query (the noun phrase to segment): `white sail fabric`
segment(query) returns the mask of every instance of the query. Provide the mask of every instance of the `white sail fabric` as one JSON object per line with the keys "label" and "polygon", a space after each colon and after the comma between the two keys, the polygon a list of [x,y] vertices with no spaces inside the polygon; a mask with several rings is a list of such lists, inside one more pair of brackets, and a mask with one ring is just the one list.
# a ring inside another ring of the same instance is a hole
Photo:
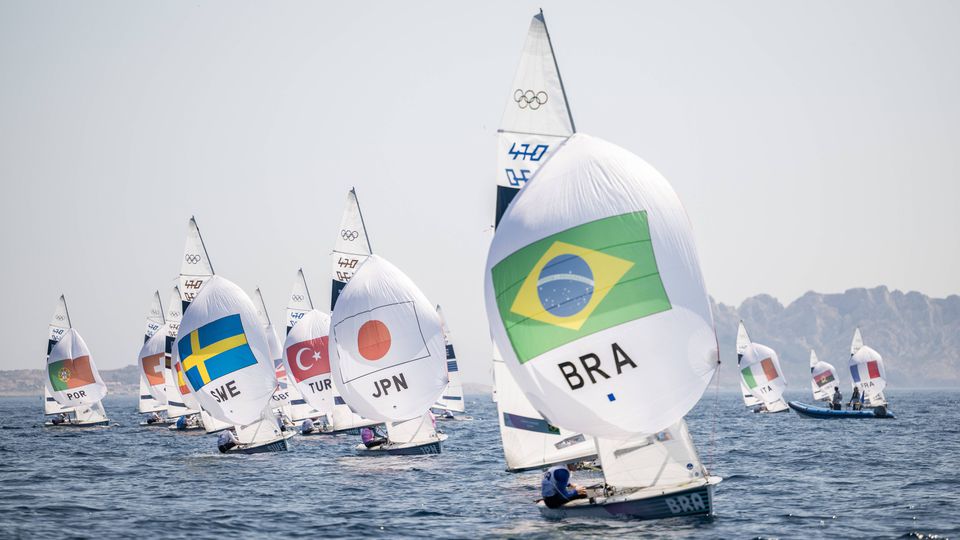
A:
{"label": "white sail fabric", "polygon": [[494,383],[497,390],[497,412],[503,449],[508,471],[519,471],[543,468],[558,464],[575,462],[594,457],[597,451],[592,439],[588,439],[582,434],[571,432],[551,424],[530,404],[502,361],[498,357],[495,350],[494,367]]}
{"label": "white sail fabric", "polygon": [[146,319],[145,328],[145,341],[162,328],[165,322],[159,291],[155,291],[151,303]]}
{"label": "white sail fabric", "polygon": [[305,279],[302,269],[298,269],[297,274],[293,283],[286,310],[287,316],[287,332],[288,334],[298,321],[309,311],[313,308],[313,304]]}
{"label": "white sail fabric", "polygon": [[736,342],[736,346],[738,358],[738,364],[747,347],[751,342],[742,320],[740,321],[738,327]]}
{"label": "white sail fabric", "polygon": [[[162,332],[156,332],[143,344],[138,355],[138,363],[140,374],[141,393],[140,398],[140,413],[153,412],[166,409],[167,399],[166,356],[166,334]],[[144,389],[149,399],[144,400]],[[151,405],[150,401],[156,403]]]}
{"label": "white sail fabric", "polygon": [[441,322],[441,326],[443,333],[446,351],[446,356],[447,374],[449,382],[440,397],[434,405],[435,408],[443,409],[455,412],[465,412],[464,394],[459,371],[459,367],[449,330],[446,324],[441,307],[437,304],[436,309]]}
{"label": "white sail fabric", "polygon": [[167,405],[167,417],[173,419],[186,415],[199,413],[199,405],[191,394],[181,373],[177,371],[177,366],[174,360],[175,354],[174,345],[182,318],[182,304],[179,286],[173,286],[166,311],[164,331],[166,336],[165,343],[165,370]]}
{"label": "white sail fabric", "polygon": [[45,384],[43,388],[44,392],[44,415],[58,415],[62,413],[69,413],[75,411],[75,407],[67,407],[60,405],[52,395]]}
{"label": "white sail fabric", "polygon": [[365,418],[354,412],[344,400],[334,384],[333,389],[334,406],[330,417],[334,432],[355,429],[361,427],[375,425],[379,422]]}
{"label": "white sail fabric", "polygon": [[773,349],[761,344],[749,343],[743,355],[740,364],[741,379],[752,394],[769,406],[780,399],[786,387],[786,383],[777,353]]}
{"label": "white sail fabric", "polygon": [[315,309],[307,312],[287,336],[283,348],[285,352],[283,356],[284,366],[289,379],[293,382],[308,404],[321,414],[332,412],[334,400],[330,370],[329,342],[330,316]]}
{"label": "white sail fabric", "polygon": [[252,301],[237,285],[219,276],[212,276],[184,314],[176,344],[179,362],[189,387],[203,409],[218,420],[239,425],[255,422],[269,402],[277,383],[265,333]]}
{"label": "white sail fabric", "polygon": [[831,401],[834,389],[839,387],[839,376],[835,369],[831,364],[819,360],[816,355],[815,351],[811,350],[810,356],[811,374],[811,385],[814,399],[822,401]]}
{"label": "white sail fabric", "polygon": [[46,383],[47,389],[57,402],[64,406],[81,407],[100,401],[107,394],[107,388],[98,371],[86,343],[75,329],[70,328],[56,344],[47,359],[47,372]]}
{"label": "white sail fabric", "polygon": [[201,423],[203,426],[206,433],[215,433],[234,427],[234,423],[225,422],[214,417],[206,411],[201,409],[200,413]]}
{"label": "white sail fabric", "polygon": [[851,344],[851,349],[850,353],[852,357],[864,344],[861,332],[858,326],[853,336]]}
{"label": "white sail fabric", "polygon": [[194,217],[191,217],[188,224],[188,230],[179,277],[179,289],[181,296],[183,311],[193,301],[203,285],[214,275],[214,271]]}
{"label": "white sail fabric", "polygon": [[603,469],[604,477],[607,483],[618,488],[643,488],[677,486],[690,483],[701,483],[706,480],[707,475],[694,446],[685,422],[681,420],[667,429],[652,435],[642,435],[626,440],[597,439],[598,456]]}
{"label": "white sail fabric", "polygon": [[744,405],[749,408],[755,407],[763,402],[753,395],[747,387],[743,380],[741,376],[740,382],[741,394],[743,401]]}
{"label": "white sail fabric", "polygon": [[106,415],[102,404],[99,400],[84,406],[78,406],[75,411],[76,418],[77,422],[86,424],[91,423],[107,421],[108,419]]}
{"label": "white sail fabric", "polygon": [[[59,298],[48,327],[48,342],[46,352],[47,358],[54,347],[71,327],[69,316],[64,296],[62,294]],[[52,395],[46,384],[44,384],[44,411],[45,415],[55,415],[63,413],[73,412],[75,408],[71,406],[62,406]]]}
{"label": "white sail fabric", "polygon": [[342,291],[331,318],[331,338],[330,357],[334,383],[344,399],[354,411],[365,417],[382,421],[401,421],[421,416],[438,398],[447,384],[445,347],[439,318],[433,306],[408,276],[384,259],[376,255],[371,255]]}
{"label": "white sail fabric", "polygon": [[267,408],[261,412],[260,417],[252,423],[235,427],[238,443],[242,445],[257,445],[277,440],[283,435],[279,427],[278,421],[271,409]]}
{"label": "white sail fabric", "polygon": [[485,275],[486,305],[493,335],[506,364],[535,408],[557,425],[594,436],[616,438],[657,432],[680,420],[696,404],[719,365],[716,335],[690,225],[680,201],[666,180],[642,159],[606,141],[577,133],[538,171],[536,179],[520,192],[505,213],[490,248]]}
{"label": "white sail fabric", "polygon": [[173,392],[174,397],[173,401],[168,398],[168,413],[171,417],[199,413],[201,409],[200,403],[188,384],[183,367],[180,361],[178,352],[174,344],[171,359],[171,363],[172,367],[171,372],[173,385],[168,387],[168,392]]}
{"label": "white sail fabric", "polygon": [[332,270],[331,313],[341,292],[354,274],[372,252],[355,190],[351,189],[348,193],[346,206],[340,224],[331,258]]}
{"label": "white sail fabric", "polygon": [[533,17],[521,57],[505,107],[498,134],[498,187],[495,223],[499,223],[500,217],[518,190],[522,188],[565,140],[575,132],[575,128],[544,19],[542,13]]}
{"label": "white sail fabric", "polygon": [[390,443],[397,444],[419,444],[437,441],[437,435],[433,418],[430,412],[427,412],[422,415],[409,420],[398,422],[386,422],[387,438]]}
{"label": "white sail fabric", "polygon": [[862,392],[871,400],[871,405],[881,401],[882,392],[886,385],[885,369],[881,355],[868,346],[861,346],[851,357],[849,364],[853,385],[860,388]]}

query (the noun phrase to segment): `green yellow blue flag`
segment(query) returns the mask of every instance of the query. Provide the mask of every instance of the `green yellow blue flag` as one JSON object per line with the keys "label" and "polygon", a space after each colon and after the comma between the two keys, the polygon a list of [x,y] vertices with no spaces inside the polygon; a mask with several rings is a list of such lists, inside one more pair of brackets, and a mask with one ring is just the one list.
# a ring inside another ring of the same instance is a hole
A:
{"label": "green yellow blue flag", "polygon": [[523,247],[496,264],[491,271],[498,310],[518,360],[522,364],[543,353],[583,337],[617,325],[672,309],[660,276],[650,236],[647,212],[638,211],[600,219],[571,228]]}

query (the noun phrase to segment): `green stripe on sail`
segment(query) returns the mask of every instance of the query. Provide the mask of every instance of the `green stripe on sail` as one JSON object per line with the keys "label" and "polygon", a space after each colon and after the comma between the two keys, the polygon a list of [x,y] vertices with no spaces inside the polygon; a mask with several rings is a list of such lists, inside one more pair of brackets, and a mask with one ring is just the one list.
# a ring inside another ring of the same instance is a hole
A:
{"label": "green stripe on sail", "polygon": [[748,388],[752,389],[756,387],[757,385],[750,367],[749,366],[742,369],[741,373],[746,384],[747,384]]}
{"label": "green stripe on sail", "polygon": [[66,380],[61,377],[61,370],[65,368],[67,360],[63,360],[49,364],[48,365],[48,376],[54,391],[65,391],[69,388]]}
{"label": "green stripe on sail", "polygon": [[651,240],[647,213],[643,211],[623,214],[586,223],[549,236],[517,250],[492,268],[492,279],[499,313],[519,362],[524,363],[546,352],[602,330],[668,310],[672,307],[660,276]]}

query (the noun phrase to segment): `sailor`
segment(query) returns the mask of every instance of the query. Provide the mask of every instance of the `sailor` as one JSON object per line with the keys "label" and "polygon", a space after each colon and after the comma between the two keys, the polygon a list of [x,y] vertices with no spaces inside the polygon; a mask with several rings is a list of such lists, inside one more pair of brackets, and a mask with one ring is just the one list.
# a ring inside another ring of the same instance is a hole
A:
{"label": "sailor", "polygon": [[186,416],[180,416],[177,420],[175,425],[177,430],[186,430],[187,428],[187,421]]}
{"label": "sailor", "polygon": [[865,392],[861,392],[860,398],[858,406],[858,410],[863,410],[863,409],[865,405]]}
{"label": "sailor", "polygon": [[233,432],[233,428],[222,430],[218,437],[218,448],[221,453],[225,453],[232,448],[236,447],[238,444],[238,440]]}
{"label": "sailor", "polygon": [[364,445],[368,449],[379,446],[387,442],[386,438],[377,435],[379,435],[374,428],[366,427],[360,428],[361,439]]}
{"label": "sailor", "polygon": [[52,424],[57,425],[62,424],[67,422],[67,415],[64,413],[60,413],[60,414],[52,419]]}
{"label": "sailor", "polygon": [[858,410],[859,405],[860,391],[859,387],[854,387],[853,393],[851,399],[849,403],[849,407],[854,410]]}
{"label": "sailor", "polygon": [[565,466],[554,466],[544,473],[541,485],[541,492],[545,505],[549,508],[558,508],[572,500],[586,498],[587,496],[585,488],[568,482],[571,476],[571,471],[575,470],[575,464],[568,464]]}
{"label": "sailor", "polygon": [[157,412],[155,412],[146,420],[147,424],[152,424],[161,422],[161,418]]}
{"label": "sailor", "polygon": [[842,406],[842,395],[840,391],[838,385],[834,390],[832,398],[832,410],[841,410]]}
{"label": "sailor", "polygon": [[302,422],[301,429],[302,434],[309,434],[315,431],[315,426],[313,421],[309,417]]}

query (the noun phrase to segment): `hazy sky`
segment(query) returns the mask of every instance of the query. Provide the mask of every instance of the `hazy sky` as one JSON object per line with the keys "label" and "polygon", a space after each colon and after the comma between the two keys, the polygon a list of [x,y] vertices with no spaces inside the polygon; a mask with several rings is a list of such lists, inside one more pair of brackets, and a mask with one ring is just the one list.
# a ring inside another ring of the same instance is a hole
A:
{"label": "hazy sky", "polygon": [[73,321],[103,369],[132,364],[142,341],[143,319],[153,290],[161,288],[164,301],[179,269],[188,217],[196,215],[216,271],[250,291],[260,285],[275,321],[280,321],[295,270],[302,265],[318,308],[329,305],[329,254],[349,186],[356,185],[374,250],[404,269],[434,302],[444,305],[467,380],[488,379],[490,347],[482,297],[482,274],[494,204],[495,136],[531,16],[543,5],[578,130],[618,143],[649,161],[673,183],[693,222],[709,292],[727,304],[764,291],[787,303],[808,290],[827,292],[881,284],[943,297],[960,291],[960,31],[960,2],[418,2],[282,2],[1,2],[0,6],[0,211],[3,301],[0,369],[42,367],[47,327],[58,294],[65,292]]}

